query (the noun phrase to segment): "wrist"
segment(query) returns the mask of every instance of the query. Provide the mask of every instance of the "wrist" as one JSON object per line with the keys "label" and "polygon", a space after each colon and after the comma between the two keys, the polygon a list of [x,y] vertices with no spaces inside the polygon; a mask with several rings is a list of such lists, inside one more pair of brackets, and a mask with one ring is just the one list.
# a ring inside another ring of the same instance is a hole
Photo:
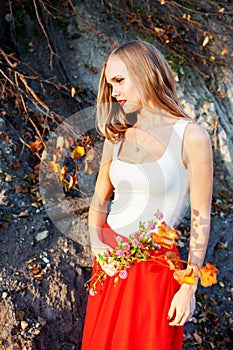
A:
{"label": "wrist", "polygon": [[[191,284],[193,285],[187,283],[183,283],[183,285],[182,283],[180,289],[186,292],[186,293],[190,293],[192,294],[196,292],[197,288],[197,284],[195,285]],[[196,282],[198,283],[198,279]]]}

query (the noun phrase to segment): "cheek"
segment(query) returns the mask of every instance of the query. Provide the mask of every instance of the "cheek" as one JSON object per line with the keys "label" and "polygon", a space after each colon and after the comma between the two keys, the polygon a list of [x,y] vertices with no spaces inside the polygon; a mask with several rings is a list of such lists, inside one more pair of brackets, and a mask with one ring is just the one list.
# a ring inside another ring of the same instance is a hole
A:
{"label": "cheek", "polygon": [[134,99],[136,102],[137,100],[137,103],[141,105],[142,103],[141,97],[137,89],[135,87],[133,91]]}

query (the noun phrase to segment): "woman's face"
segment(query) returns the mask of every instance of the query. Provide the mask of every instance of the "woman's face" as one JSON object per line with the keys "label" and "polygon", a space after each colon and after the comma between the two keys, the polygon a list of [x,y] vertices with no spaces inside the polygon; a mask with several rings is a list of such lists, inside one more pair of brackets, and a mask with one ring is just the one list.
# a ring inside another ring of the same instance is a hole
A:
{"label": "woman's face", "polygon": [[112,97],[114,97],[121,106],[125,113],[132,113],[141,109],[142,103],[141,97],[138,90],[132,81],[127,71],[125,64],[120,60],[113,56],[108,59],[105,71],[105,76],[107,82],[111,88],[112,92]]}

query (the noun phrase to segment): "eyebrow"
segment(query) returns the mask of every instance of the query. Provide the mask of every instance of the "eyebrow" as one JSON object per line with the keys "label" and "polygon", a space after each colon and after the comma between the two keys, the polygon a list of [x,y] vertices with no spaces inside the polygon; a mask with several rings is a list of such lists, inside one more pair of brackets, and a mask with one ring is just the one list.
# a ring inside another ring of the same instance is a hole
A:
{"label": "eyebrow", "polygon": [[123,78],[126,76],[123,74],[119,74],[115,76],[113,76],[110,80],[109,82],[106,77],[105,75],[106,81],[108,83],[109,85],[109,83],[114,81],[119,78]]}

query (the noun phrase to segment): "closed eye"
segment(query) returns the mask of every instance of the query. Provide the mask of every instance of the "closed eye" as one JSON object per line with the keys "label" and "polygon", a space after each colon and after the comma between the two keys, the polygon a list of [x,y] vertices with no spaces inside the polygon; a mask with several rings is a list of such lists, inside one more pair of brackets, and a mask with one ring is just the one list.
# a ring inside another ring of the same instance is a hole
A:
{"label": "closed eye", "polygon": [[116,78],[116,83],[121,83],[124,79],[125,78]]}

